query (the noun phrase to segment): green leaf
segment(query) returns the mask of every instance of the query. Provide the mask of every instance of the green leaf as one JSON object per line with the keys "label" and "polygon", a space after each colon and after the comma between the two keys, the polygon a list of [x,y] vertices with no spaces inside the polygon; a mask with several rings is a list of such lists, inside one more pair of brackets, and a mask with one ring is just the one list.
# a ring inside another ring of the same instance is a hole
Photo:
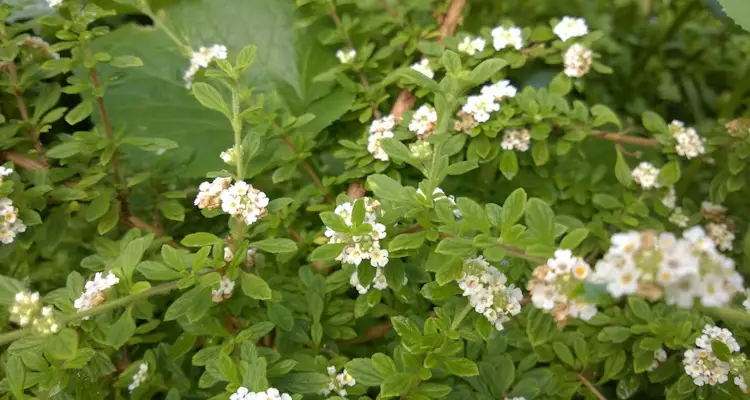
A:
{"label": "green leaf", "polygon": [[614,378],[623,368],[627,359],[627,356],[624,350],[619,350],[605,360],[603,376],[599,382],[601,383]]}
{"label": "green leaf", "polygon": [[171,199],[166,199],[158,202],[157,207],[166,218],[175,221],[183,221],[185,216],[185,208],[177,200]]}
{"label": "green leaf", "polygon": [[46,152],[46,155],[50,158],[61,159],[70,157],[77,154],[82,151],[82,145],[80,142],[73,140],[74,141],[65,142],[53,147]]}
{"label": "green leaf", "polygon": [[380,396],[385,398],[406,395],[412,389],[416,382],[416,378],[412,374],[406,373],[396,374],[386,377],[383,381],[380,387]]}
{"label": "green leaf", "polygon": [[100,218],[106,214],[109,210],[111,205],[110,200],[111,200],[108,194],[107,195],[101,194],[100,196],[93,200],[85,210],[85,217],[88,222],[92,222]]}
{"label": "green leaf", "polygon": [[667,186],[674,185],[680,178],[681,174],[679,161],[673,160],[662,167],[662,168],[659,174],[659,183],[663,186]]}
{"label": "green leaf", "polygon": [[479,166],[475,160],[469,161],[464,161],[452,164],[446,170],[447,175],[461,175],[472,170],[477,168]]}
{"label": "green leaf", "polygon": [[342,250],[346,247],[346,243],[335,243],[333,244],[326,244],[321,246],[314,249],[310,255],[310,261],[323,261],[332,260],[339,256]]}
{"label": "green leaf", "polygon": [[621,208],[624,206],[622,202],[613,196],[608,194],[598,193],[593,196],[592,201],[594,204],[599,206],[605,209],[616,209]]}
{"label": "green leaf", "polygon": [[514,151],[503,151],[500,160],[499,169],[502,173],[508,180],[512,180],[518,172],[518,162],[516,154]]}
{"label": "green leaf", "polygon": [[530,232],[538,238],[545,244],[552,244],[554,241],[554,214],[548,204],[537,198],[532,198],[526,203],[524,213],[526,224]]}
{"label": "green leaf", "polygon": [[137,270],[150,280],[173,280],[181,278],[182,276],[181,272],[173,269],[159,262],[151,261],[143,261],[137,265]]}
{"label": "green leaf", "polygon": [[242,70],[249,68],[254,62],[257,54],[257,46],[248,45],[243,48],[238,55],[236,59],[235,67]]}
{"label": "green leaf", "polygon": [[473,86],[480,85],[488,80],[496,73],[508,65],[508,62],[500,58],[491,58],[483,61],[470,72],[467,79]]}
{"label": "green leaf", "polygon": [[486,212],[483,207],[473,200],[465,197],[461,197],[457,199],[457,205],[463,217],[470,226],[485,233],[489,233],[489,224]]}
{"label": "green leaf", "polygon": [[626,400],[632,397],[637,393],[640,387],[641,381],[637,375],[631,375],[626,379],[622,380],[618,382],[616,390],[616,395],[619,400]]}
{"label": "green leaf", "polygon": [[374,386],[379,386],[382,382],[382,377],[378,371],[373,366],[373,362],[367,358],[357,358],[346,363],[345,367],[348,373],[351,374],[358,384],[371,387]]}
{"label": "green leaf", "polygon": [[349,232],[350,228],[341,216],[335,213],[331,212],[322,212],[320,215],[321,221],[328,227],[332,229],[337,232]]}
{"label": "green leaf", "polygon": [[272,239],[267,239],[250,243],[250,247],[254,247],[270,253],[285,253],[292,252],[297,250],[297,246],[295,242],[289,239],[277,238]]}
{"label": "green leaf", "polygon": [[7,359],[5,367],[5,375],[9,387],[15,398],[19,399],[24,399],[24,391],[25,371],[21,356],[13,355]]}
{"label": "green leaf", "polygon": [[419,232],[415,233],[407,234],[402,234],[397,236],[389,243],[388,250],[391,252],[401,250],[405,250],[416,249],[420,248],[423,244],[425,240],[426,232]]}
{"label": "green leaf", "polygon": [[331,379],[326,374],[313,372],[302,372],[289,374],[283,377],[283,386],[281,386],[286,392],[304,394],[317,394],[321,389],[326,388]]}
{"label": "green leaf", "polygon": [[527,195],[523,188],[519,188],[515,190],[506,198],[502,208],[502,231],[505,232],[513,226],[523,215],[527,199]]}
{"label": "green leaf", "polygon": [[100,235],[102,235],[108,232],[116,226],[119,220],[120,210],[120,201],[114,201],[111,205],[109,210],[99,221],[97,226],[97,230]]}
{"label": "green leaf", "polygon": [[195,97],[204,107],[220,112],[229,118],[231,117],[228,105],[218,90],[209,84],[201,82],[197,82],[192,85],[192,90]]}
{"label": "green leaf", "polygon": [[401,194],[404,188],[401,184],[386,175],[378,174],[367,176],[367,183],[376,196],[386,200],[391,200],[395,201],[402,200]]}
{"label": "green leaf", "polygon": [[740,26],[746,31],[750,31],[750,8],[748,7],[748,3],[743,0],[719,0],[725,13]]}
{"label": "green leaf", "polygon": [[569,233],[564,237],[560,243],[560,248],[573,250],[588,236],[589,230],[585,228],[577,228]]}
{"label": "green leaf", "polygon": [[575,367],[575,359],[571,351],[568,346],[561,342],[553,342],[553,349],[555,353],[559,359],[572,367]]}
{"label": "green leaf", "polygon": [[438,84],[434,80],[419,72],[411,68],[402,68],[394,72],[394,77],[400,78],[409,84],[413,84],[430,90],[434,92],[440,92],[440,88]]}
{"label": "green leaf", "polygon": [[622,129],[622,124],[620,120],[613,110],[606,106],[598,104],[590,108],[591,114],[593,115],[594,119],[591,126],[598,127],[611,123],[618,127],[618,129]]}
{"label": "green leaf", "polygon": [[404,162],[408,162],[411,157],[411,153],[406,145],[399,141],[393,138],[382,138],[380,142],[383,150],[392,158],[397,161]]}
{"label": "green leaf", "polygon": [[728,362],[731,357],[731,351],[728,346],[724,343],[717,340],[713,340],[711,344],[712,345],[712,349],[717,358],[722,361]]}
{"label": "green leaf", "polygon": [[131,314],[131,309],[127,308],[116,322],[108,327],[107,331],[106,340],[107,344],[116,349],[118,349],[124,345],[134,334],[136,328],[135,323]]}
{"label": "green leaf", "polygon": [[615,174],[616,178],[620,183],[626,187],[630,187],[633,181],[631,169],[628,165],[619,149],[616,149],[617,156],[615,166]]}
{"label": "green leaf", "polygon": [[662,117],[655,113],[650,111],[645,111],[642,115],[642,122],[644,127],[651,133],[664,134],[668,133],[667,127],[666,123]]}
{"label": "green leaf", "polygon": [[241,283],[243,292],[248,296],[254,299],[261,300],[270,300],[272,296],[272,292],[266,281],[254,274],[247,273],[243,271],[241,274]]}
{"label": "green leaf", "polygon": [[141,260],[145,252],[151,244],[154,237],[152,233],[143,237],[132,240],[128,244],[118,258],[115,264],[122,268],[123,272],[128,278],[132,277],[133,272]]}
{"label": "green leaf", "polygon": [[571,91],[572,87],[572,80],[566,75],[562,71],[554,77],[550,83],[550,93],[558,94],[562,96],[567,95]]}
{"label": "green leaf", "polygon": [[441,241],[436,248],[436,252],[440,254],[462,256],[471,256],[474,252],[473,241],[468,239],[453,237],[455,238],[446,238]]}
{"label": "green leaf", "polygon": [[65,121],[70,125],[74,125],[90,116],[93,111],[92,100],[84,100],[75,107],[69,111],[65,117]]}
{"label": "green leaf", "polygon": [[74,358],[78,350],[78,336],[74,330],[70,328],[65,328],[56,334],[49,337],[45,342],[45,353],[54,359],[59,360],[68,360]]}
{"label": "green leaf", "polygon": [[120,68],[126,68],[139,67],[143,66],[143,62],[140,58],[133,56],[119,56],[112,59],[110,63],[113,67]]}
{"label": "green leaf", "polygon": [[291,331],[294,325],[294,318],[291,312],[287,308],[280,304],[276,303],[268,303],[268,314],[269,320],[277,326],[286,331]]}
{"label": "green leaf", "polygon": [[448,50],[443,53],[441,58],[441,62],[448,73],[452,74],[456,74],[462,70],[462,67],[460,57],[453,51]]}
{"label": "green leaf", "polygon": [[215,245],[224,241],[217,236],[210,233],[204,232],[199,232],[197,233],[193,233],[185,236],[181,242],[181,244],[187,247],[199,247]]}
{"label": "green leaf", "polygon": [[448,358],[444,360],[444,367],[447,372],[453,375],[465,377],[478,375],[479,371],[477,365],[472,361],[466,358]]}
{"label": "green leaf", "polygon": [[608,342],[621,343],[627,340],[631,336],[631,332],[629,328],[618,326],[609,326],[604,328],[599,332],[598,337],[599,341]]}
{"label": "green leaf", "polygon": [[628,299],[628,303],[630,308],[633,312],[635,316],[648,323],[654,320],[654,316],[647,302],[643,298],[635,296],[630,296]]}
{"label": "green leaf", "polygon": [[549,151],[546,140],[542,140],[540,141],[535,141],[532,147],[532,157],[534,161],[535,165],[540,166],[545,164],[549,159]]}

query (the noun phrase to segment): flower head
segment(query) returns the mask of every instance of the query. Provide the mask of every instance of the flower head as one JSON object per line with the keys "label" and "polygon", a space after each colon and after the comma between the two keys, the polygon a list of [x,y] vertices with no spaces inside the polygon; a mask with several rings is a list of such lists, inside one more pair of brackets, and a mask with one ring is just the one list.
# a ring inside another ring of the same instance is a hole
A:
{"label": "flower head", "polygon": [[563,58],[564,72],[568,77],[580,78],[589,72],[592,62],[593,53],[589,48],[577,43],[569,47],[565,53]]}
{"label": "flower head", "polygon": [[670,123],[668,128],[672,136],[675,140],[675,149],[678,155],[691,159],[705,153],[705,138],[703,138],[692,128],[688,127],[686,128],[683,122],[675,120]]}
{"label": "flower head", "polygon": [[464,260],[461,278],[457,280],[459,288],[463,290],[463,295],[469,298],[469,302],[476,312],[483,315],[497,330],[504,330],[503,323],[509,321],[511,316],[517,315],[521,310],[520,301],[523,295],[520,289],[511,284],[507,284],[507,279],[505,275],[487,262],[483,257],[477,257]]}
{"label": "flower head", "polygon": [[225,275],[220,279],[220,285],[218,289],[212,289],[212,294],[211,298],[213,302],[218,303],[228,300],[232,296],[234,292],[235,282]]}
{"label": "flower head", "polygon": [[409,131],[416,133],[418,138],[421,139],[425,138],[433,133],[437,122],[437,114],[434,108],[428,105],[422,105],[414,114],[408,127]]}
{"label": "flower head", "polygon": [[[119,278],[110,271],[105,277],[101,272],[97,272],[92,279],[86,282],[84,286],[84,290],[80,296],[74,302],[74,306],[78,312],[86,311],[105,302],[106,300],[105,291],[119,283]],[[88,319],[90,317],[84,317],[84,319]]]}
{"label": "flower head", "polygon": [[357,53],[355,49],[340,49],[336,52],[336,56],[342,64],[348,64],[352,62],[355,58]]}
{"label": "flower head", "polygon": [[131,384],[127,387],[130,393],[142,385],[148,378],[148,363],[142,362],[139,366],[137,372],[133,375]]}
{"label": "flower head", "polygon": [[503,138],[501,145],[502,149],[508,151],[514,151],[512,150],[523,152],[527,151],[529,148],[531,138],[529,130],[524,128],[525,129],[507,129],[504,131]]}
{"label": "flower head", "polygon": [[484,50],[486,43],[483,37],[479,37],[473,38],[466,36],[458,46],[458,51],[468,54],[470,56],[474,56],[477,52],[481,52]]}
{"label": "flower head", "polygon": [[430,68],[430,64],[428,59],[424,58],[423,59],[416,63],[411,65],[411,68],[421,73],[431,79],[434,77],[434,71]]}
{"label": "flower head", "polygon": [[375,159],[383,161],[388,161],[389,157],[386,152],[382,148],[380,142],[382,138],[394,138],[393,130],[395,123],[395,119],[393,115],[389,115],[379,119],[375,119],[370,126],[367,150]]}
{"label": "flower head", "polygon": [[650,163],[644,161],[639,164],[631,173],[633,180],[644,189],[658,188],[659,186],[658,180],[660,172],[660,170]]}
{"label": "flower head", "polygon": [[193,51],[190,61],[190,65],[188,69],[184,74],[183,78],[187,88],[191,88],[194,77],[201,68],[207,68],[214,60],[223,60],[227,58],[227,47],[216,44],[209,47],[200,47],[198,51]]}
{"label": "flower head", "polygon": [[509,28],[500,26],[495,28],[491,31],[491,35],[493,38],[493,46],[495,50],[499,51],[507,47],[512,47],[519,51],[523,46],[522,32],[520,28],[514,26]]}
{"label": "flower head", "polygon": [[559,37],[564,42],[565,42],[572,38],[584,36],[588,34],[588,27],[585,20],[582,18],[576,18],[565,16],[553,29],[553,33]]}

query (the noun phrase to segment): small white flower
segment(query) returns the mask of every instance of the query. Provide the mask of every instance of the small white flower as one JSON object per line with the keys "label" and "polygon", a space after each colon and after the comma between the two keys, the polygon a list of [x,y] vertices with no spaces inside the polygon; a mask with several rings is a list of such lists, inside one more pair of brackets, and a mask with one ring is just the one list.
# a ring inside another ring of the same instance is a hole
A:
{"label": "small white flower", "polygon": [[565,16],[553,29],[553,33],[559,37],[564,42],[565,42],[572,38],[584,36],[588,34],[588,27],[585,20],[582,18],[576,18]]}
{"label": "small white flower", "polygon": [[546,264],[538,266],[532,273],[533,278],[528,282],[527,287],[531,296],[531,301],[534,306],[551,314],[559,324],[565,324],[570,317],[585,320],[590,320],[597,312],[597,308],[593,305],[576,298],[575,290],[581,284],[577,282],[587,278],[591,273],[591,268],[584,260],[573,255],[570,250],[557,249],[554,253],[554,257],[547,260]]}
{"label": "small white flower", "polygon": [[188,89],[192,87],[192,82],[195,75],[201,68],[207,68],[213,61],[226,59],[228,55],[227,48],[222,45],[215,44],[215,45],[208,47],[200,47],[198,51],[193,51],[190,61],[190,65],[184,74],[183,78]]}
{"label": "small white flower", "polygon": [[682,228],[686,227],[689,221],[689,217],[686,215],[681,207],[676,207],[673,211],[668,220],[675,225]]}
{"label": "small white flower", "polygon": [[463,40],[458,46],[458,51],[468,54],[470,56],[474,56],[477,52],[481,52],[484,50],[486,43],[483,37],[477,37],[473,39],[467,36]]}
{"label": "small white flower", "polygon": [[502,80],[490,85],[486,85],[481,88],[481,94],[493,97],[496,101],[500,101],[506,98],[512,98],[516,96],[517,92],[517,88],[511,84],[509,80]]}
{"label": "small white flower", "polygon": [[593,53],[590,49],[582,45],[576,43],[571,46],[565,53],[563,58],[564,72],[568,77],[580,78],[590,71]]}
{"label": "small white flower", "polygon": [[660,172],[661,171],[649,162],[644,161],[639,164],[631,173],[633,180],[644,189],[658,188],[659,186],[658,180]]}
{"label": "small white flower", "polygon": [[667,356],[668,358],[666,351],[662,348],[658,348],[654,353],[654,358],[651,365],[647,370],[652,371],[659,367],[663,362],[667,360]]}
{"label": "small white flower", "polygon": [[234,147],[232,147],[220,153],[220,157],[226,164],[231,165],[235,165],[237,161],[236,152]]}
{"label": "small white flower", "polygon": [[[78,312],[86,311],[105,302],[106,298],[104,294],[105,291],[119,283],[119,278],[110,271],[105,277],[101,272],[97,272],[92,279],[86,282],[84,286],[84,290],[80,296],[74,302],[74,306]],[[89,319],[89,317],[84,317],[84,319]]]}
{"label": "small white flower", "polygon": [[131,392],[142,385],[148,378],[147,373],[148,375],[148,363],[142,362],[139,366],[138,371],[134,374],[132,378],[132,383],[128,387],[129,392]]}
{"label": "small white flower", "polygon": [[684,122],[675,120],[669,124],[669,130],[676,142],[675,149],[678,155],[691,159],[705,153],[705,138],[703,138],[692,128],[686,128]]}
{"label": "small white flower", "polygon": [[664,196],[661,201],[663,205],[669,209],[674,209],[676,206],[677,201],[676,192],[674,186],[669,186],[667,195]]}
{"label": "small white flower", "polygon": [[39,311],[41,307],[40,300],[40,296],[38,292],[30,293],[32,292],[23,291],[15,294],[14,298],[14,302],[10,310],[10,320],[23,327],[28,325]]}
{"label": "small white flower", "polygon": [[370,132],[368,138],[368,144],[367,148],[368,152],[372,154],[375,159],[383,161],[388,161],[389,157],[385,151],[381,147],[380,142],[382,138],[393,138],[394,136],[392,131],[395,125],[395,119],[391,114],[382,118],[373,121],[370,127]]}
{"label": "small white flower", "polygon": [[491,31],[491,35],[493,38],[493,47],[498,51],[510,46],[519,51],[523,46],[522,32],[520,28],[514,26],[509,28],[498,26]]}
{"label": "small white flower", "polygon": [[734,381],[735,385],[739,387],[742,392],[746,394],[748,393],[748,387],[745,381],[743,376],[739,375],[734,377]]}
{"label": "small white flower", "polygon": [[431,79],[434,77],[434,71],[430,68],[430,64],[428,59],[424,58],[422,60],[412,65],[411,68],[421,73]]}
{"label": "small white flower", "polygon": [[352,62],[355,58],[357,53],[355,49],[340,49],[336,52],[336,56],[342,64],[348,64]]}
{"label": "small white flower", "polygon": [[235,285],[234,281],[230,279],[225,275],[220,279],[220,285],[218,289],[212,289],[212,302],[219,303],[225,301],[230,298],[233,294]]}
{"label": "small white flower", "polygon": [[729,251],[733,250],[733,243],[735,239],[735,235],[729,228],[726,224],[722,223],[715,223],[711,222],[706,227],[708,234],[714,242],[719,249],[723,251]]}

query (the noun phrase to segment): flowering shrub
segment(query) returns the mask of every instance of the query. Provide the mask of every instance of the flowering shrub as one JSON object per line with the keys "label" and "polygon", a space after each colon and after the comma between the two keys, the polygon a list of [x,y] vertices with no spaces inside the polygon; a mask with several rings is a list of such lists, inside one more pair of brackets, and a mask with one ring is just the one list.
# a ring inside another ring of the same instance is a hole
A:
{"label": "flowering shrub", "polygon": [[[594,2],[457,0],[244,0],[116,1],[47,0],[35,5],[12,1],[0,3],[0,168],[0,388],[1,398],[314,399],[734,399],[750,397],[748,253],[750,249],[746,163],[750,156],[750,121],[747,110],[750,39],[707,0]],[[750,27],[750,9],[739,0],[720,0],[739,26]]]}

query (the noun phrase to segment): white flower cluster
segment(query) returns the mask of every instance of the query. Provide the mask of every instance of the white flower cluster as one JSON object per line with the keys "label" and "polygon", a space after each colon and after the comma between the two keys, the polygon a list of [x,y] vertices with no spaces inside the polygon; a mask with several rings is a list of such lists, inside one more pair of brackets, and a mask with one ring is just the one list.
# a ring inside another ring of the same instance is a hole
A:
{"label": "white flower cluster", "polygon": [[13,242],[17,235],[26,231],[26,226],[18,216],[19,210],[13,206],[12,200],[8,198],[0,198],[0,243],[9,244]]}
{"label": "white flower cluster", "polygon": [[534,306],[551,314],[560,326],[565,325],[570,317],[589,320],[597,313],[597,307],[582,300],[574,298],[574,293],[589,276],[591,272],[590,266],[583,259],[574,256],[570,250],[557,249],[554,254],[554,258],[548,259],[546,264],[537,267],[532,273],[533,277],[528,283],[527,288],[531,295],[531,299]]}
{"label": "white flower cluster", "polygon": [[505,397],[505,400],[526,400],[526,398],[521,396],[517,397]]}
{"label": "white flower cluster", "polygon": [[675,149],[678,155],[683,156],[689,159],[693,158],[705,153],[705,138],[702,138],[693,127],[686,127],[683,121],[673,120],[668,127],[671,135],[676,141]]}
{"label": "white flower cluster", "polygon": [[272,388],[267,389],[265,392],[251,392],[245,387],[239,387],[236,392],[229,397],[230,400],[292,400],[292,398],[289,394],[285,393],[280,393],[278,389]]}
{"label": "white flower cluster", "polygon": [[564,71],[565,75],[575,78],[580,78],[590,71],[592,61],[593,53],[589,48],[577,43],[570,46],[565,53],[563,59]]}
{"label": "white flower cluster", "polygon": [[194,76],[200,69],[208,67],[210,63],[218,59],[222,60],[226,59],[228,55],[226,46],[216,44],[209,47],[200,47],[198,51],[193,51],[190,61],[190,65],[188,69],[184,74],[183,78],[188,89],[191,88]]}
{"label": "white flower cluster", "polygon": [[475,55],[478,52],[482,52],[484,49],[486,44],[485,39],[480,36],[472,39],[471,37],[467,36],[459,43],[458,47],[458,51],[462,52],[471,56]]}
{"label": "white flower cluster", "polygon": [[669,185],[667,194],[661,199],[663,205],[669,209],[671,209],[670,210],[675,208],[677,203],[677,199],[676,192],[674,186],[670,186]]}
{"label": "white flower cluster", "polygon": [[660,187],[658,180],[661,171],[650,162],[642,161],[636,168],[632,170],[631,175],[634,181],[643,188],[646,189],[656,188]]}
{"label": "white flower cluster", "polygon": [[35,318],[32,323],[32,326],[35,332],[41,335],[47,335],[56,333],[59,331],[60,327],[54,317],[53,308],[48,306],[44,306],[46,307],[42,307],[40,315]]}
{"label": "white flower cluster", "polygon": [[130,393],[140,386],[147,380],[148,376],[147,377],[148,371],[148,363],[142,362],[139,366],[138,371],[133,375],[131,384],[127,387]]}
{"label": "white flower cluster", "polygon": [[[446,195],[444,191],[440,188],[435,188],[432,195],[434,205],[435,204],[440,201],[447,201],[451,204],[455,218],[461,218],[461,213],[458,209],[456,205],[455,197],[451,195],[450,196]],[[426,199],[423,192],[418,187],[417,194]]]}
{"label": "white flower cluster", "polygon": [[[84,290],[80,297],[74,301],[74,306],[78,312],[85,311],[103,303],[106,299],[103,291],[105,291],[119,283],[119,278],[110,271],[105,277],[101,272],[97,272],[92,280],[90,280],[85,283]],[[87,319],[90,317],[86,317],[83,319]]]}
{"label": "white flower cluster", "polygon": [[352,62],[355,58],[357,53],[356,50],[347,48],[348,49],[340,49],[336,52],[336,56],[342,64],[348,64]]}
{"label": "white flower cluster", "polygon": [[727,210],[725,206],[715,204],[709,201],[703,201],[701,204],[701,214],[708,219],[712,219],[725,214]]}
{"label": "white flower cluster", "polygon": [[331,380],[326,388],[320,389],[319,394],[326,396],[333,392],[342,397],[347,397],[347,392],[346,387],[351,387],[356,384],[356,380],[344,369],[341,373],[337,374],[337,370],[335,366],[330,366],[326,369]]}
{"label": "white flower cluster", "polygon": [[[388,288],[388,283],[382,268],[376,268],[376,273],[372,281],[368,285],[363,285],[360,280],[356,269],[350,278],[350,285],[356,289],[359,294],[365,294],[372,288],[379,290],[384,290]],[[406,285],[408,282],[408,278],[404,277],[402,285]]]}
{"label": "white flower cluster", "polygon": [[228,300],[233,294],[235,285],[234,281],[230,279],[225,275],[220,279],[220,285],[218,289],[212,289],[212,302],[219,303]]}
{"label": "white flower cluster", "polygon": [[266,214],[266,208],[269,203],[269,200],[265,193],[257,189],[243,181],[238,181],[232,184],[232,178],[217,178],[212,182],[203,182],[199,187],[199,192],[195,200],[194,204],[201,209],[213,209],[217,208],[221,205],[222,210],[231,215],[239,218],[249,225],[254,223]]}
{"label": "white flower cluster", "polygon": [[14,303],[11,307],[10,312],[10,320],[18,324],[19,326],[24,327],[30,324],[41,308],[40,300],[40,296],[38,292],[31,293],[29,292],[23,291],[15,294]]}
{"label": "white flower cluster", "polygon": [[224,163],[225,163],[232,166],[236,164],[237,160],[237,153],[234,147],[232,147],[220,153],[220,157]]}
{"label": "white flower cluster", "polygon": [[372,154],[375,159],[383,161],[388,161],[389,157],[386,152],[382,148],[380,142],[382,138],[394,138],[393,130],[395,123],[395,119],[393,115],[388,115],[379,119],[375,119],[371,124],[369,133],[367,151]]}
{"label": "white flower cluster", "polygon": [[457,281],[458,285],[463,291],[463,296],[468,297],[469,302],[476,312],[482,314],[498,330],[504,330],[503,323],[509,321],[511,316],[517,315],[521,310],[520,302],[523,297],[522,291],[513,284],[507,285],[507,277],[488,263],[481,255],[479,257],[464,260],[462,275]]}
{"label": "white flower cluster", "polygon": [[[371,265],[376,268],[381,268],[386,266],[388,262],[388,250],[380,248],[380,240],[386,237],[386,226],[377,222],[380,204],[377,200],[373,200],[367,197],[363,199],[365,203],[365,211],[364,224],[369,224],[372,228],[371,232],[360,235],[351,235],[345,232],[337,232],[329,227],[326,228],[325,234],[329,239],[329,243],[344,243],[347,245],[335,259],[344,263],[353,264],[358,266],[363,260],[369,260]],[[352,215],[354,204],[351,202],[346,202],[336,207],[334,213],[342,217],[347,226],[352,226]]]}
{"label": "white flower cluster", "polygon": [[519,50],[523,47],[522,30],[515,26],[508,28],[500,26],[495,28],[490,32],[493,39],[493,46],[495,50],[499,51],[509,46]]}
{"label": "white flower cluster", "polygon": [[726,305],[736,293],[742,289],[742,276],[734,270],[734,261],[718,252],[711,238],[707,236],[701,227],[693,227],[683,233],[683,238],[679,239],[670,233],[662,233],[657,236],[650,232],[631,232],[614,234],[611,239],[612,245],[603,258],[597,263],[594,281],[605,283],[609,293],[614,297],[637,294],[653,300],[663,296],[668,303],[684,308],[691,308],[696,298],[700,299],[702,304],[709,307],[718,307]]}
{"label": "white flower cluster", "polygon": [[416,110],[408,127],[409,131],[416,133],[418,139],[423,139],[434,133],[437,121],[437,114],[434,108],[429,105],[423,105]]}
{"label": "white flower cluster", "polygon": [[491,85],[487,85],[482,88],[480,95],[469,96],[466,103],[462,106],[462,112],[471,116],[475,122],[481,123],[489,121],[490,113],[495,112],[500,110],[500,106],[499,101],[507,97],[514,97],[517,92],[516,88],[510,85],[509,81],[505,80]]}
{"label": "white flower cluster", "polygon": [[528,129],[522,128],[524,129],[507,129],[504,131],[503,138],[501,145],[502,149],[508,151],[512,151],[514,150],[524,152],[528,150],[529,148],[531,138],[530,133]]}
{"label": "white flower cluster", "polygon": [[64,0],[47,0],[48,5],[51,7],[57,7],[61,5],[63,1]]}
{"label": "white flower cluster", "polygon": [[732,354],[740,351],[740,346],[729,330],[709,325],[705,325],[702,335],[696,339],[696,344],[697,348],[687,350],[684,355],[684,364],[685,372],[692,378],[695,385],[700,386],[708,385],[712,386],[726,382],[728,378],[731,367],[730,363],[718,359],[714,353],[712,347],[712,341],[718,341],[724,343],[729,349]]}
{"label": "white flower cluster", "polygon": [[553,29],[553,33],[559,37],[564,42],[576,37],[581,37],[588,34],[588,27],[585,20],[582,18],[576,18],[565,16]]}
{"label": "white flower cluster", "polygon": [[13,173],[13,169],[2,166],[0,166],[0,183],[4,182],[3,181],[3,178],[12,174]]}
{"label": "white flower cluster", "polygon": [[411,156],[419,160],[425,160],[429,158],[432,154],[433,150],[432,145],[428,141],[424,140],[417,140],[416,142],[409,144],[409,148]]}
{"label": "white flower cluster", "polygon": [[652,371],[659,367],[663,362],[667,360],[668,357],[666,351],[662,348],[658,348],[654,353],[654,358],[651,365],[647,370]]}
{"label": "white flower cluster", "polygon": [[429,59],[424,58],[418,62],[411,65],[411,68],[420,73],[421,73],[431,79],[434,77],[434,72],[430,66]]}

